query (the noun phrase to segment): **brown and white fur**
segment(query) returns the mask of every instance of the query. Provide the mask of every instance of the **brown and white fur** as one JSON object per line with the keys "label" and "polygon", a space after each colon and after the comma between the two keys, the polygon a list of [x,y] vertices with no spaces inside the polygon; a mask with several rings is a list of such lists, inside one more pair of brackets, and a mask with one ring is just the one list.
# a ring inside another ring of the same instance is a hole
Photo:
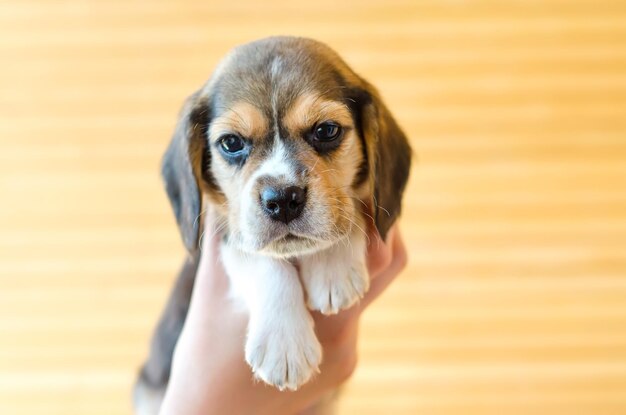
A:
{"label": "brown and white fur", "polygon": [[[150,352],[135,389],[135,403],[138,413],[155,413],[168,381],[173,350],[185,319],[199,256],[198,244],[203,212],[209,203],[216,213],[223,238],[220,252],[235,295],[245,302],[250,315],[244,355],[256,377],[278,388],[294,390],[314,376],[323,357],[309,309],[332,315],[355,304],[368,290],[369,279],[365,263],[367,229],[373,223],[383,238],[400,212],[401,198],[408,177],[411,153],[407,140],[374,88],[353,72],[333,50],[318,42],[305,38],[274,37],[239,46],[223,59],[208,82],[185,102],[172,141],[163,160],[163,177],[185,245],[189,254],[156,331]],[[288,204],[267,203],[269,196],[276,195]],[[244,149],[235,155],[229,151],[242,145]]]}

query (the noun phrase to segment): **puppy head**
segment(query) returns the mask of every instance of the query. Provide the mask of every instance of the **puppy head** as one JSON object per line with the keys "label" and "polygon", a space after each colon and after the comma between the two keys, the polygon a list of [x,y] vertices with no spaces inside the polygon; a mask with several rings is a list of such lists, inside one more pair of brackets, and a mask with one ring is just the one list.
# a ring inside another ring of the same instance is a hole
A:
{"label": "puppy head", "polygon": [[288,257],[325,248],[348,236],[353,229],[366,230],[360,212],[369,207],[376,226],[383,237],[399,213],[401,197],[408,177],[411,153],[407,140],[372,86],[358,76],[327,46],[310,39],[280,37],[265,39],[236,48],[221,62],[209,82],[185,102],[174,136],[163,161],[163,177],[186,246],[192,253],[197,248],[203,200],[215,206],[230,242],[247,251],[282,257]]}

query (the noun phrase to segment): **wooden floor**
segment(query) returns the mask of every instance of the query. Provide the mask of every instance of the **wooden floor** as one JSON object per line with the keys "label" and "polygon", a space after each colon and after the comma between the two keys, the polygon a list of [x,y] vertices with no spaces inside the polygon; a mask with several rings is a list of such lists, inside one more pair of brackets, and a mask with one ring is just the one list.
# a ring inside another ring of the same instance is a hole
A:
{"label": "wooden floor", "polygon": [[157,170],[182,99],[207,78],[220,57],[234,45],[271,34],[294,34],[315,37],[336,48],[359,72],[378,86],[420,155],[410,183],[402,224],[411,262],[394,286],[368,311],[363,322],[359,369],[343,397],[341,414],[417,414],[432,415],[513,414],[626,414],[626,3],[622,1],[519,0],[514,2],[462,1],[251,1],[21,1],[0,1],[0,414],[93,415],[130,414],[130,387],[183,252]]}

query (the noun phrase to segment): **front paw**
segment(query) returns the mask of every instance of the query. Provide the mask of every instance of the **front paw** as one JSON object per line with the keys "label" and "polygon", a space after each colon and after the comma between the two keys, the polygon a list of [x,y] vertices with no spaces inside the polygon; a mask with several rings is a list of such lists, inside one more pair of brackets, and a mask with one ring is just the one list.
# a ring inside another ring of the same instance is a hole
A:
{"label": "front paw", "polygon": [[251,325],[245,349],[245,357],[255,376],[267,383],[276,387],[281,391],[285,389],[295,390],[309,380],[314,374],[319,372],[319,367],[322,357],[322,348],[314,332],[312,324],[307,323],[297,324],[284,324],[286,322],[279,322],[283,324],[267,324],[258,328]]}
{"label": "front paw", "polygon": [[363,297],[369,288],[369,276],[365,265],[361,263],[356,263],[351,265],[346,275],[332,275],[338,270],[324,269],[320,267],[310,266],[302,272],[309,273],[315,273],[315,275],[303,275],[303,280],[305,284],[307,295],[307,304],[310,309],[317,310],[326,315],[336,314],[341,310],[351,307]]}

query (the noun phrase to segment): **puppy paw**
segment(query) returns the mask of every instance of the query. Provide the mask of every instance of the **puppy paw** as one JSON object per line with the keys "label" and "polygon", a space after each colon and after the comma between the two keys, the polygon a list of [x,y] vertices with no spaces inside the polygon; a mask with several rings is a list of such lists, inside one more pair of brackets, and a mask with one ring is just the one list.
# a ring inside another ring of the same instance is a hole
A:
{"label": "puppy paw", "polygon": [[263,327],[255,327],[251,326],[245,349],[245,357],[247,362],[251,367],[255,377],[281,390],[295,390],[308,381],[314,374],[319,372],[319,367],[322,357],[322,348],[314,333],[313,326],[309,322],[294,325],[284,324],[267,325]]}
{"label": "puppy paw", "polygon": [[[303,273],[315,273],[315,275],[303,275],[303,279],[307,293],[307,305],[312,310],[317,310],[326,315],[335,314],[344,309],[351,307],[363,297],[369,288],[369,276],[365,266],[361,261],[353,264],[345,271],[334,269],[324,269],[313,265],[308,267]],[[345,274],[337,274],[345,272]]]}

